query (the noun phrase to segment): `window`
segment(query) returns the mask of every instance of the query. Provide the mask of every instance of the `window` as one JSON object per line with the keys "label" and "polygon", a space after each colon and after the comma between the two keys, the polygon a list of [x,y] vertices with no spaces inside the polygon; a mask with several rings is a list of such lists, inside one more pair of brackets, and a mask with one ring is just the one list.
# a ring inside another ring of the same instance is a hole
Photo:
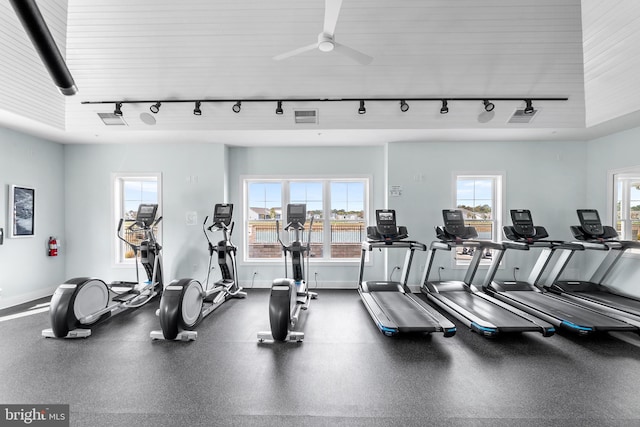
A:
{"label": "window", "polygon": [[[161,190],[161,183],[160,174],[113,174],[113,181],[114,189],[113,196],[114,205],[113,222],[116,228],[121,218],[125,219],[124,220],[121,231],[121,235],[128,241],[134,244],[139,244],[142,237],[138,234],[127,231],[127,227],[132,224],[135,219],[138,210],[138,206],[143,203],[155,203],[159,204],[158,216],[160,216],[161,206],[160,200]],[[133,256],[133,252],[129,246],[117,238],[117,228],[114,232],[115,251],[114,256],[116,264],[129,264],[134,262]],[[156,227],[155,232],[159,239],[159,231]]]}
{"label": "window", "polygon": [[[502,213],[503,174],[486,175],[482,174],[455,174],[455,207],[462,210],[466,225],[475,227],[479,239],[497,241],[501,237]],[[473,255],[473,249],[457,248],[455,255],[456,265],[467,265]],[[488,264],[491,260],[492,255],[491,251],[487,251],[483,256],[481,264]]]}
{"label": "window", "polygon": [[[356,260],[360,258],[361,242],[366,239],[366,227],[368,216],[368,178],[325,179],[261,179],[245,178],[243,183],[246,226],[245,231],[245,260],[250,261],[279,259],[283,256],[281,247],[277,240],[276,222],[280,222],[280,233],[286,220],[286,205],[292,203],[305,203],[307,210],[307,221],[303,238],[306,243],[311,219],[313,218],[313,227],[311,233],[311,250],[310,255],[312,260]],[[280,235],[284,242],[288,243],[294,237],[292,232],[289,236]]]}
{"label": "window", "polygon": [[622,240],[638,240],[638,236],[640,232],[640,172],[636,172],[618,173],[613,175],[614,179],[614,197],[613,216],[615,223],[613,224]]}

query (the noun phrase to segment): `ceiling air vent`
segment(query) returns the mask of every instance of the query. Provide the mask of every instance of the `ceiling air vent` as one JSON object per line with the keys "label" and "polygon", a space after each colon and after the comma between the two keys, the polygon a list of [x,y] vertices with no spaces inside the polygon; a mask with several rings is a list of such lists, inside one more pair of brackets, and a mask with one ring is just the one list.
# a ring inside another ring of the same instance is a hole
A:
{"label": "ceiling air vent", "polygon": [[294,114],[295,124],[318,124],[318,109],[313,109],[311,110],[294,110]]}
{"label": "ceiling air vent", "polygon": [[507,123],[514,124],[526,124],[531,122],[538,112],[538,110],[534,110],[532,114],[525,114],[524,109],[517,109],[508,121]]}
{"label": "ceiling air vent", "polygon": [[104,123],[105,125],[110,126],[127,125],[127,124],[123,119],[121,116],[116,115],[112,113],[97,113],[100,118]]}

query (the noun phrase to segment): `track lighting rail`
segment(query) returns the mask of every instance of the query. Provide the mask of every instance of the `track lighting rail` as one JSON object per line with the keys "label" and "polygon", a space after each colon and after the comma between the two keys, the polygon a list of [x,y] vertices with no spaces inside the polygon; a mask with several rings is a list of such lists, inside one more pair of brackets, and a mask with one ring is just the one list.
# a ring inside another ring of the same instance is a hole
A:
{"label": "track lighting rail", "polygon": [[358,114],[366,114],[365,103],[369,101],[374,102],[390,102],[399,103],[401,112],[409,111],[409,102],[441,102],[440,114],[445,114],[449,112],[449,102],[463,101],[468,102],[481,102],[486,111],[492,111],[495,107],[492,101],[521,101],[525,103],[524,114],[534,114],[533,102],[542,101],[568,101],[568,97],[485,97],[392,97],[356,98],[239,98],[209,99],[205,98],[197,99],[136,100],[83,101],[82,104],[115,104],[114,114],[121,115],[121,109],[124,104],[151,104],[150,109],[154,114],[158,113],[162,104],[175,103],[190,103],[195,104],[194,115],[202,115],[200,108],[203,103],[232,103],[232,110],[236,113],[240,113],[242,104],[249,103],[274,103],[276,107],[275,114],[283,114],[282,103],[319,102],[359,102]]}

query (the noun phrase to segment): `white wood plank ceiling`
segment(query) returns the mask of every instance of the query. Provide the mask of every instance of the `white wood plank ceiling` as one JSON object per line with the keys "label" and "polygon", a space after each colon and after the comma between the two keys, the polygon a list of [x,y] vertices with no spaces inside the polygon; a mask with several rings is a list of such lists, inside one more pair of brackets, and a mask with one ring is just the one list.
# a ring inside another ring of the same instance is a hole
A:
{"label": "white wood plank ceiling", "polygon": [[[55,90],[34,53],[15,18],[1,17],[0,55],[16,47],[17,39],[21,46],[0,68],[5,75],[0,84],[0,124],[7,123],[7,114],[19,115],[54,128],[50,137],[68,142],[198,141],[248,145],[263,144],[373,144],[399,140],[465,140],[576,139],[585,135],[585,59],[583,55],[583,18],[580,0],[351,0],[344,0],[335,31],[337,41],[374,57],[372,63],[364,66],[335,52],[312,51],[277,62],[274,56],[315,42],[323,26],[325,0],[159,0],[152,2],[144,0],[46,0],[38,3],[55,35],[80,92],[75,97],[47,99]],[[357,102],[284,102],[284,115],[274,115],[275,103],[244,103],[239,114],[232,113],[230,104],[202,104],[202,116],[193,116],[193,104],[163,103],[152,127],[141,120],[140,114],[149,112],[149,104],[123,104],[125,126],[105,126],[96,113],[113,113],[114,104],[95,105],[81,103],[118,100],[357,98],[407,98],[417,97],[451,98],[456,97],[569,97],[567,102],[538,101],[534,106],[538,111],[531,123],[507,123],[516,109],[523,109],[524,101],[496,101],[493,114],[484,113],[481,102],[449,102],[449,114],[441,115],[439,102],[411,102],[409,112],[401,113],[398,102],[367,102],[367,114],[359,115]],[[591,26],[584,43],[599,46],[588,51],[595,63],[606,60],[597,39],[609,23],[604,19]],[[292,110],[300,108],[318,109],[319,124],[295,125]],[[637,18],[626,20],[631,32],[636,26],[640,12],[626,7],[619,14]],[[587,89],[600,85],[588,72]],[[0,7],[2,15],[14,13],[4,1]],[[625,112],[615,112],[612,117],[593,118],[594,124]],[[608,29],[607,36],[612,41],[616,32]],[[36,110],[23,107],[37,103]],[[603,0],[584,1],[603,4]]]}

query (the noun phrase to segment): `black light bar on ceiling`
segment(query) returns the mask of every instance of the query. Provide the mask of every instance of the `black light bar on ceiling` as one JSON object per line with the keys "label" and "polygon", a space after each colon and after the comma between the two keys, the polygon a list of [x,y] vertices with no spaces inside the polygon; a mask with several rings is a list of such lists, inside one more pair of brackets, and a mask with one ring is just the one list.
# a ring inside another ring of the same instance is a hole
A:
{"label": "black light bar on ceiling", "polygon": [[61,94],[69,96],[77,93],[77,87],[63,57],[62,56],[36,3],[35,0],[10,0],[14,10],[41,59],[48,71],[54,83],[58,88]]}

